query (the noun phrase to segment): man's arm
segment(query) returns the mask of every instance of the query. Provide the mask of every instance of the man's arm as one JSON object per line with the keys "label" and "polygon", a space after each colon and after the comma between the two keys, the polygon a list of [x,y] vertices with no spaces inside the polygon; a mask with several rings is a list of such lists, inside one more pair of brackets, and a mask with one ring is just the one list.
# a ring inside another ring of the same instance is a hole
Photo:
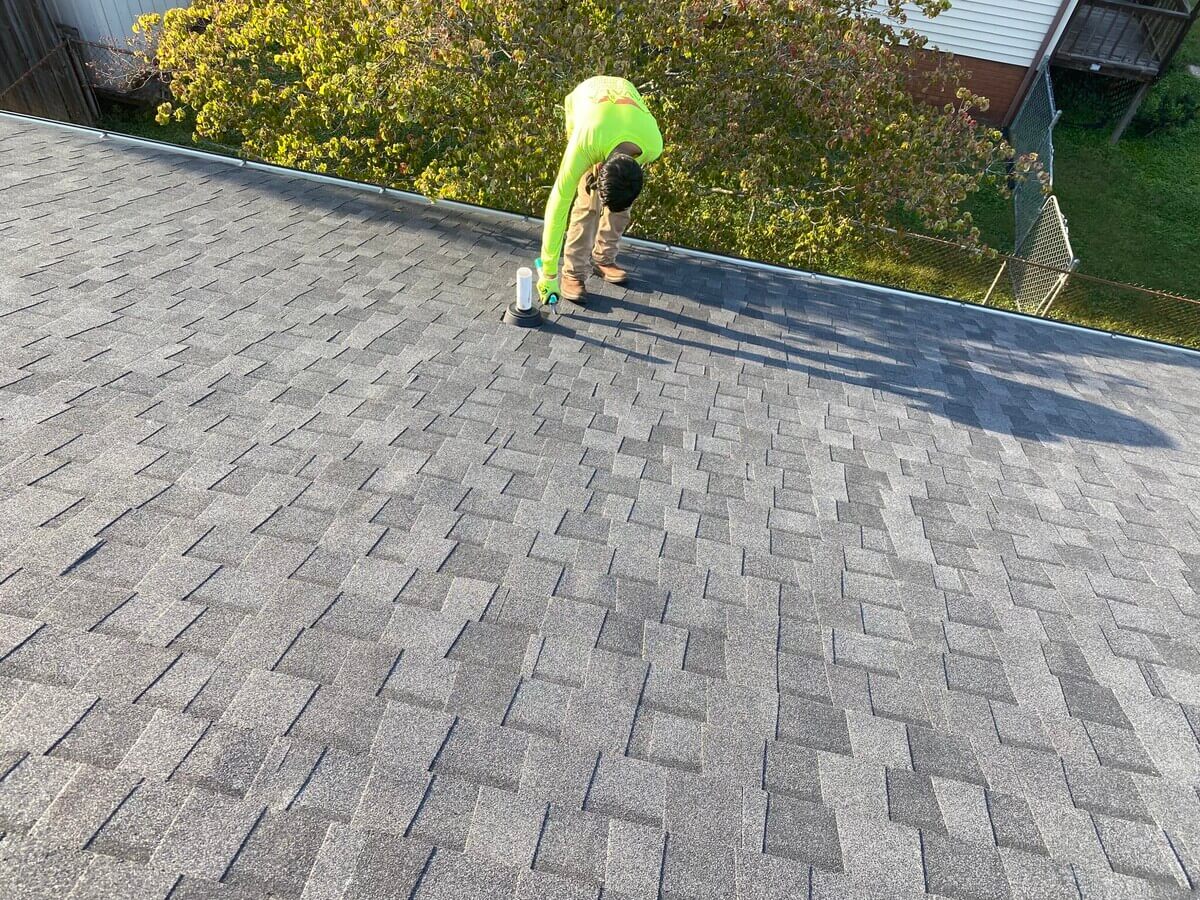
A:
{"label": "man's arm", "polygon": [[595,161],[580,140],[572,134],[565,152],[545,210],[541,252],[542,272],[544,277],[556,277],[558,269],[558,262],[571,206],[580,180]]}

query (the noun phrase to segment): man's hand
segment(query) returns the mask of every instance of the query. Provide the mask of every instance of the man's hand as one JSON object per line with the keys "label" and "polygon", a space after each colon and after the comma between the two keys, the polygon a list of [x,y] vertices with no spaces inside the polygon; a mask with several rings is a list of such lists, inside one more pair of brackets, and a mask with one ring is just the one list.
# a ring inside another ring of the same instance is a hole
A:
{"label": "man's hand", "polygon": [[559,298],[559,284],[557,276],[551,277],[541,276],[537,282],[537,290],[541,304],[557,303]]}

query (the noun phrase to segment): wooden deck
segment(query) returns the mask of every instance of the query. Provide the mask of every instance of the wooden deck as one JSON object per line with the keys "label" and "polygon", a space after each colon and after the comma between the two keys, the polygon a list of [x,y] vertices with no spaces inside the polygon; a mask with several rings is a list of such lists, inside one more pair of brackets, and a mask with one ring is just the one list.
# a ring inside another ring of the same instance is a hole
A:
{"label": "wooden deck", "polygon": [[1146,30],[1136,17],[1123,10],[1103,9],[1092,9],[1092,15],[1074,21],[1068,31],[1060,55],[1088,63],[1097,62],[1104,64],[1145,70],[1149,73],[1157,72],[1160,64]]}
{"label": "wooden deck", "polygon": [[1084,0],[1077,9],[1055,54],[1055,62],[1061,65],[1149,80],[1158,76],[1169,61],[1194,15],[1190,5],[1181,0],[1160,0],[1154,5],[1123,0]]}

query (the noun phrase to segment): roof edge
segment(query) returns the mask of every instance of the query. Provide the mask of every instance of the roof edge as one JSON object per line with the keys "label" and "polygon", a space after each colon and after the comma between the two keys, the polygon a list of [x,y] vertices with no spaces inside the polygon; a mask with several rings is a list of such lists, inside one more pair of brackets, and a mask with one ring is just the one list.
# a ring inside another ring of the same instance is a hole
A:
{"label": "roof edge", "polygon": [[[629,245],[794,277],[798,276],[811,282],[831,286],[851,286],[890,296],[956,306],[981,313],[1012,318],[1043,326],[1068,330],[1180,353],[1200,358],[1200,350],[1145,338],[1059,321],[942,296],[897,288],[843,276],[837,276],[735,256],[718,254],[689,247],[644,239],[623,237]],[[174,154],[206,159],[239,168],[246,168],[389,196],[423,205],[434,205],[457,209],[472,215],[539,224],[542,218],[449,199],[440,199],[367,182],[310,172],[281,165],[254,161],[141,137],[24,114],[0,110],[0,119],[33,123],[151,148]]]}

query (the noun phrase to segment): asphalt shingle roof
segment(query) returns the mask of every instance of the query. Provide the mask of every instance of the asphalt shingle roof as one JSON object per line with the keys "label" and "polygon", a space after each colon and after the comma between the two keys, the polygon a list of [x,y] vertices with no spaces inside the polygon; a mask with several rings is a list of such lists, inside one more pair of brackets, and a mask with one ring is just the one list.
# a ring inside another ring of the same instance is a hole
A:
{"label": "asphalt shingle roof", "polygon": [[500,324],[516,268],[536,252],[536,225],[501,225],[431,207],[6,120],[0,126],[0,889],[3,897],[604,898],[1069,898],[1182,896],[1200,881],[1200,531],[1200,370],[1194,357],[961,308],[639,249],[629,289],[598,286],[595,304],[534,332]]}

